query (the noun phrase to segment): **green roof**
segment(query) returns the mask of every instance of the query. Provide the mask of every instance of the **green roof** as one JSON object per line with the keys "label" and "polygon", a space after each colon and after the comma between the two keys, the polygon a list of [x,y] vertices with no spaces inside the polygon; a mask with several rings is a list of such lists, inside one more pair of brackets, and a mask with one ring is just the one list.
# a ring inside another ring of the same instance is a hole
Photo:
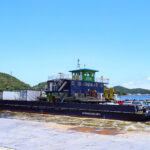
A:
{"label": "green roof", "polygon": [[100,72],[98,70],[88,69],[89,68],[85,68],[83,69],[79,69],[68,71],[71,72],[83,71],[87,71]]}

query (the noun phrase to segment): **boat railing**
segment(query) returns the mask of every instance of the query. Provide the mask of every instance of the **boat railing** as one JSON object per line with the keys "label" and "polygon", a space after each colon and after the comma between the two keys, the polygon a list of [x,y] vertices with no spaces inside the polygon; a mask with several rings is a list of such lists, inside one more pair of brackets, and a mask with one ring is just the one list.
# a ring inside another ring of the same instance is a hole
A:
{"label": "boat railing", "polygon": [[68,74],[62,74],[60,75],[56,75],[48,76],[48,80],[56,80],[63,79],[72,80],[71,76]]}
{"label": "boat railing", "polygon": [[[60,74],[58,75],[54,75],[48,76],[48,80],[56,80],[63,79],[72,80],[72,76],[68,74]],[[104,84],[109,84],[109,80],[107,79],[102,79],[98,77],[95,77],[95,82],[106,83]],[[83,79],[76,79],[81,81]]]}
{"label": "boat railing", "polygon": [[109,84],[109,79],[105,78],[107,79],[98,78],[100,77],[95,77],[95,82],[99,82],[107,84]]}

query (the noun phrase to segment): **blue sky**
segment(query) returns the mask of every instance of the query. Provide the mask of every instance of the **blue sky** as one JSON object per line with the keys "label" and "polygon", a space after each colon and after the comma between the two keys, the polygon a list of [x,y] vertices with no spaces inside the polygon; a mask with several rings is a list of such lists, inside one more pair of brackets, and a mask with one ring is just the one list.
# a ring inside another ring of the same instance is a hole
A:
{"label": "blue sky", "polygon": [[47,80],[49,75],[54,75],[60,72],[68,73],[68,70],[76,69],[77,60],[79,57],[82,68],[85,64],[87,68],[99,69],[98,77],[102,75],[110,78],[110,86],[121,85],[131,88],[141,87],[150,89],[150,58],[150,1],[146,0],[127,0],[125,1],[117,0],[50,0],[0,0],[0,50],[1,54],[0,63],[0,72],[8,73],[12,72],[14,76],[27,83],[34,85],[40,82]]}

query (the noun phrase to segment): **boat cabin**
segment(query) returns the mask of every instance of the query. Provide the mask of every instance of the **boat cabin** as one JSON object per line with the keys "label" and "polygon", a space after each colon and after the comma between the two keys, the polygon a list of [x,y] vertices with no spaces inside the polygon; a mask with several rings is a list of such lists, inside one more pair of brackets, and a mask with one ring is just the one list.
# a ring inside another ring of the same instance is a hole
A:
{"label": "boat cabin", "polygon": [[104,92],[104,82],[95,82],[95,73],[99,71],[97,70],[96,70],[84,68],[85,69],[79,69],[70,71],[68,71],[72,73],[72,78],[70,79],[65,79],[59,78],[61,79],[48,80],[47,83],[47,88],[46,93],[64,93],[69,97],[73,97],[73,96],[78,94],[79,95],[88,95],[91,90],[91,92],[95,91],[95,93],[98,93],[103,94]]}
{"label": "boat cabin", "polygon": [[95,73],[99,71],[97,70],[88,69],[84,68],[85,69],[79,69],[70,71],[72,74],[72,80],[80,80],[84,81],[93,82],[95,81]]}

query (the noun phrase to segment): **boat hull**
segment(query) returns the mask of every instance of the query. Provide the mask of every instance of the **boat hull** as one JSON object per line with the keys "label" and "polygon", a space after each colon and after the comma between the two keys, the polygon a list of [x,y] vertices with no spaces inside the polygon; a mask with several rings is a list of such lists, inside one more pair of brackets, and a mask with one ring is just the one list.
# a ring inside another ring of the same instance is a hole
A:
{"label": "boat hull", "polygon": [[135,113],[135,108],[133,107],[126,106],[110,105],[90,104],[84,104],[64,103],[56,103],[40,102],[20,101],[12,101],[8,100],[10,101],[0,101],[0,110],[6,110],[23,112],[40,113],[52,114],[65,115],[75,116],[88,117],[100,118],[107,119],[112,119],[130,121],[141,121],[139,122],[149,121],[150,119],[150,112],[149,112],[146,114],[139,114]]}

